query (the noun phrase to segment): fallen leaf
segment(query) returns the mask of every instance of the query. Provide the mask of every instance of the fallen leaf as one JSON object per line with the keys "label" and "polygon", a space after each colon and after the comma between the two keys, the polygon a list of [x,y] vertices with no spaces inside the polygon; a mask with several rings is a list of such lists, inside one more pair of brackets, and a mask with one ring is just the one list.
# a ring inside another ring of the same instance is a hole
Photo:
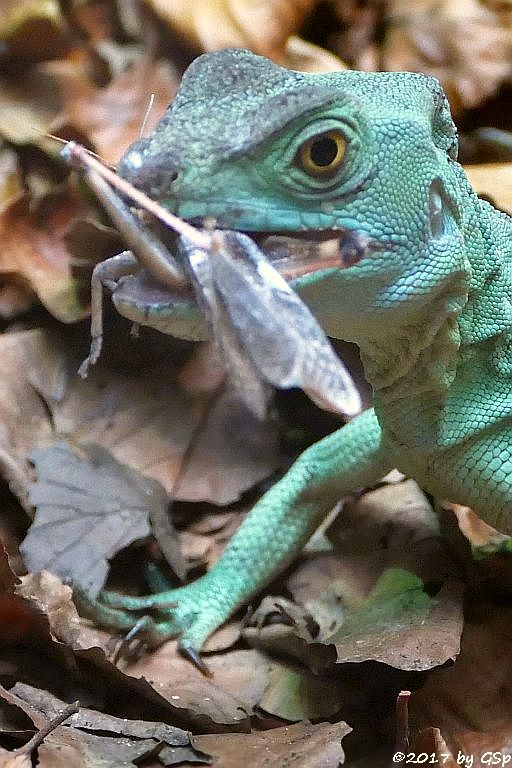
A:
{"label": "fallen leaf", "polygon": [[[119,718],[87,708],[81,707],[79,711],[71,717],[68,726],[73,731],[84,732],[107,737],[104,744],[107,754],[117,743],[122,747],[120,757],[126,758],[126,746],[140,758],[141,747],[146,753],[155,750],[161,744],[165,744],[169,757],[172,750],[175,762],[193,759],[198,763],[210,762],[208,756],[192,749],[189,732],[165,723]],[[25,703],[35,712],[42,714],[45,719],[51,720],[57,717],[64,707],[66,703],[47,691],[40,690],[24,683],[17,683],[9,692]],[[91,744],[101,748],[101,740]],[[115,738],[106,735],[111,733]],[[169,766],[172,762],[165,762]],[[121,741],[118,737],[124,737]]]}
{"label": "fallen leaf", "polygon": [[150,0],[150,5],[169,26],[187,39],[190,44],[206,52],[231,47],[248,48],[256,53],[266,56],[284,66],[304,68],[308,71],[330,71],[344,68],[343,63],[332,54],[296,38],[289,44],[289,38],[297,33],[308,13],[316,4],[317,0],[268,0],[256,4],[248,0],[222,0],[213,4],[207,0],[180,0],[169,4],[163,0]]}
{"label": "fallen leaf", "polygon": [[4,73],[0,78],[0,135],[14,144],[33,144],[54,150],[54,143],[43,136],[51,130],[52,124],[62,109],[62,96],[57,82],[49,71],[47,64],[42,64],[23,70],[16,70],[16,77],[8,77]]}
{"label": "fallen leaf", "polygon": [[[18,681],[20,673],[26,677],[26,671],[35,682],[60,690],[67,689],[71,670],[75,687],[81,683],[89,698],[93,690],[92,702],[97,702],[101,690],[106,699],[115,698],[117,712],[140,711],[149,706],[152,714],[158,712],[163,717],[186,727],[198,727],[204,732],[226,729],[248,731],[250,726],[249,718],[240,699],[207,680],[186,661],[176,655],[176,643],[168,643],[152,655],[130,666],[126,660],[120,659],[129,672],[122,671],[109,660],[105,650],[111,643],[111,637],[107,632],[90,627],[84,620],[80,620],[78,636],[75,631],[77,615],[71,600],[66,604],[70,589],[44,575],[43,579],[28,576],[20,590],[23,594],[14,594],[12,588],[0,592],[0,638],[9,643],[16,643],[14,657],[5,653],[3,644],[0,659],[0,669],[3,676]],[[250,681],[261,694],[266,677],[252,678],[258,651],[247,652],[234,667],[234,680]],[[2,607],[6,597],[12,597],[23,612],[25,633],[15,635],[16,624],[9,623],[13,612],[4,618],[9,622],[5,626]],[[37,641],[35,660],[29,662],[19,655],[20,642]],[[226,678],[233,674],[228,656],[219,656],[217,666],[225,665]],[[63,616],[67,610],[74,614],[67,627]],[[131,726],[124,721],[116,728],[119,732]],[[152,684],[138,674],[150,676]],[[54,611],[55,601],[62,609]],[[41,653],[45,661],[41,666]],[[250,655],[252,664],[246,663]],[[263,661],[258,665],[263,669]]]}
{"label": "fallen leaf", "polygon": [[388,664],[399,669],[421,671],[444,663],[455,658],[459,651],[459,640],[462,629],[462,589],[460,584],[451,584],[444,586],[435,598],[430,598],[423,590],[423,582],[408,572],[397,569],[390,569],[384,573],[364,603],[358,610],[348,614],[345,621],[335,634],[324,640],[325,644],[332,642],[336,647],[337,663],[373,660]]}
{"label": "fallen leaf", "polygon": [[333,53],[321,47],[292,34],[287,40],[285,44],[285,64],[289,69],[314,73],[320,73],[342,71],[348,69],[347,65],[337,56]]}
{"label": "fallen leaf", "polygon": [[480,758],[487,751],[497,751],[512,756],[512,673],[510,661],[512,651],[510,629],[512,610],[507,606],[482,602],[471,609],[465,624],[460,654],[454,667],[435,671],[430,675],[422,689],[412,695],[410,702],[411,724],[418,729],[436,725],[451,751],[456,757],[459,750],[464,754],[475,756],[474,763],[475,768],[485,764]]}
{"label": "fallen leaf", "polygon": [[288,583],[294,598],[304,604],[319,623],[324,633],[335,630],[329,628],[333,617],[328,615],[324,618],[317,611],[317,601],[333,582],[339,595],[337,612],[343,619],[343,612],[360,603],[369,593],[382,573],[389,568],[402,568],[416,574],[425,582],[434,582],[440,585],[444,579],[458,575],[457,567],[451,559],[442,539],[438,519],[424,494],[412,479],[401,482],[385,484],[345,503],[341,514],[335,518],[326,534],[333,547],[333,553],[309,558],[298,566]]}
{"label": "fallen leaf", "polygon": [[510,553],[512,550],[512,537],[502,533],[490,526],[482,520],[473,512],[471,508],[448,502],[443,502],[443,509],[453,512],[457,520],[459,528],[462,533],[470,543],[475,558],[482,557],[486,557],[497,552]]}
{"label": "fallen leaf", "polygon": [[[192,738],[195,747],[216,757],[219,768],[257,768],[284,768],[292,764],[294,768],[340,768],[344,763],[344,753],[340,742],[352,730],[345,722],[333,724],[326,723],[315,725],[300,723],[267,731],[244,734],[203,735]],[[188,768],[186,762],[182,768]]]}
{"label": "fallen leaf", "polygon": [[[84,382],[75,373],[85,354],[86,339],[72,328],[55,334],[44,330],[10,334],[0,337],[0,348],[3,364],[0,374],[0,465],[14,492],[28,508],[27,489],[33,477],[26,458],[33,449],[45,447],[66,436],[72,443],[95,442],[111,451],[116,460],[161,482],[169,493],[173,493],[177,478],[182,472],[183,456],[187,454],[189,463],[175,497],[185,499],[205,498],[218,504],[236,500],[241,493],[271,473],[278,463],[276,432],[275,426],[257,421],[231,399],[215,403],[224,415],[210,414],[211,424],[190,453],[189,446],[203,418],[208,401],[202,396],[190,397],[175,384],[177,367],[169,356],[170,340],[160,334],[151,335],[152,345],[118,341],[106,349],[112,351],[110,364],[104,359]],[[207,479],[198,478],[199,471],[205,471]],[[214,442],[217,450],[208,448]]]}
{"label": "fallen leaf", "polygon": [[20,168],[17,153],[7,147],[0,148],[0,210],[14,198],[18,197],[22,189],[22,184]]}
{"label": "fallen leaf", "polygon": [[20,643],[32,640],[46,635],[48,631],[48,624],[35,605],[29,603],[20,596],[15,594],[15,589],[20,581],[11,569],[7,553],[0,541],[0,640],[6,643]]}
{"label": "fallen leaf", "polygon": [[49,311],[62,322],[73,322],[88,315],[87,307],[80,303],[76,284],[71,275],[70,256],[64,241],[66,230],[73,218],[87,216],[87,206],[78,195],[66,187],[34,204],[28,194],[23,194],[6,206],[0,214],[0,238],[3,244],[0,260],[0,276],[27,291],[34,292]]}
{"label": "fallen leaf", "polygon": [[0,40],[2,44],[0,51],[0,61],[15,62],[36,62],[41,60],[63,56],[70,47],[70,39],[66,33],[66,29],[59,4],[56,0],[3,0],[0,10]]}
{"label": "fallen leaf", "polygon": [[33,451],[30,457],[36,467],[38,479],[31,489],[29,500],[37,509],[35,520],[20,548],[29,571],[39,572],[43,569],[81,585],[92,597],[96,597],[106,580],[109,560],[119,551],[134,542],[142,540],[150,535],[149,519],[153,509],[167,508],[167,494],[160,484],[141,475],[116,461],[109,452],[96,445],[81,446],[80,450],[73,451],[65,444],[61,443],[51,447]]}
{"label": "fallen leaf", "polygon": [[[444,549],[436,516],[414,480],[382,486],[345,505],[343,512],[326,531],[335,551],[328,554],[313,554],[295,567],[287,582],[290,594],[305,607],[296,611],[286,609],[290,622],[270,623],[265,616],[273,612],[270,599],[251,617],[250,624],[244,633],[251,644],[276,652],[290,653],[316,671],[335,663],[357,663],[373,660],[404,670],[430,669],[457,656],[462,625],[462,584],[451,579],[458,571]],[[424,589],[425,582],[435,585],[435,597],[431,599]]]}
{"label": "fallen leaf", "polygon": [[32,760],[30,754],[24,753],[20,754],[9,754],[4,756],[0,756],[0,768],[32,768]]}
{"label": "fallen leaf", "polygon": [[501,84],[510,79],[510,61],[512,54],[512,20],[509,7],[505,4],[493,6],[487,2],[476,0],[412,0],[405,5],[401,0],[394,0],[387,4],[385,25],[386,33],[381,53],[383,68],[389,70],[424,72],[439,78],[455,111],[476,107],[496,93]]}
{"label": "fallen leaf", "polygon": [[141,50],[135,58],[105,86],[100,88],[86,78],[86,73],[67,63],[53,67],[54,77],[60,85],[63,107],[54,124],[54,131],[68,131],[71,127],[86,136],[105,162],[116,164],[129,145],[140,138],[144,119],[153,93],[154,99],[144,124],[144,134],[149,134],[154,128],[177,90],[178,78],[172,66],[166,61],[153,61]]}
{"label": "fallen leaf", "polygon": [[495,205],[512,215],[512,163],[490,163],[492,164],[474,165],[465,166],[465,171],[468,177],[470,183],[478,195],[485,196],[493,201]]}
{"label": "fallen leaf", "polygon": [[242,650],[207,657],[207,663],[213,674],[213,679],[206,678],[186,660],[176,653],[176,642],[170,641],[161,646],[148,656],[126,666],[124,671],[133,677],[148,679],[160,695],[165,698],[176,711],[190,723],[195,730],[212,730],[212,722],[224,730],[241,731],[250,731],[250,717],[262,696],[267,682],[270,661],[258,650]]}
{"label": "fallen leaf", "polygon": [[46,571],[35,574],[30,574],[20,577],[20,584],[15,587],[14,593],[35,605],[47,618],[53,638],[73,646],[77,642],[80,631],[80,620],[72,599],[72,589],[63,583],[54,575]]}

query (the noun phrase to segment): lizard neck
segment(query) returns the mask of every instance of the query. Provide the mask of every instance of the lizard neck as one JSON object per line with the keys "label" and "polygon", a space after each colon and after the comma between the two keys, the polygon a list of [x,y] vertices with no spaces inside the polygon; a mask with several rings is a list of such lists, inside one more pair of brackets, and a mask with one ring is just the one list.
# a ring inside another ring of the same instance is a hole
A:
{"label": "lizard neck", "polygon": [[403,322],[393,326],[381,337],[363,338],[360,342],[361,356],[366,376],[374,391],[376,408],[380,409],[405,398],[444,393],[450,386],[456,373],[458,355],[461,342],[459,319],[468,300],[468,285],[463,273],[458,273],[424,306]]}
{"label": "lizard neck", "polygon": [[[374,390],[375,409],[385,435],[400,451],[400,456],[421,456],[419,467],[424,466],[424,458],[433,450],[463,441],[503,415],[509,418],[510,404],[508,400],[498,415],[499,393],[493,395],[496,388],[503,385],[502,377],[510,377],[512,356],[510,338],[512,316],[510,264],[512,252],[512,219],[475,199],[475,207],[468,207],[464,231],[466,257],[425,306],[392,327],[385,338],[362,339],[360,347],[366,375]],[[459,406],[470,399],[477,404],[486,398],[496,404],[491,408],[474,408],[474,420]],[[453,419],[456,407],[467,415]],[[478,390],[485,381],[485,392]]]}

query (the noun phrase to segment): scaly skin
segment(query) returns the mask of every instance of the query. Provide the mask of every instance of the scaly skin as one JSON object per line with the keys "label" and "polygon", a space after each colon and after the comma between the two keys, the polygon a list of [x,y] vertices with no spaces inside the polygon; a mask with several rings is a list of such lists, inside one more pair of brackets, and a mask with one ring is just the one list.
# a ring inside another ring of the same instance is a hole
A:
{"label": "scaly skin", "polygon": [[[349,72],[317,75],[289,72],[245,51],[225,51],[199,58],[188,70],[177,96],[154,135],[130,148],[120,165],[120,173],[186,219],[210,215],[222,226],[247,231],[284,231],[347,228],[368,236],[372,244],[352,267],[318,271],[292,283],[330,335],[359,344],[366,375],[374,390],[374,408],[307,450],[286,475],[256,506],[233,538],[214,569],[190,586],[143,598],[128,598],[105,593],[94,614],[111,625],[130,629],[136,619],[129,611],[160,607],[158,620],[146,628],[155,641],[180,634],[182,647],[198,651],[208,635],[295,556],[337,498],[350,489],[372,483],[394,465],[415,478],[425,489],[471,507],[487,522],[505,532],[512,532],[512,458],[511,219],[476,197],[456,159],[457,139],[446,100],[436,80],[418,74]],[[296,161],[301,144],[326,130],[341,130],[347,147],[341,165],[332,175],[310,176]],[[204,335],[197,313],[188,306],[191,334]],[[176,328],[183,328],[183,307],[176,310]],[[164,607],[175,600],[177,608]]]}

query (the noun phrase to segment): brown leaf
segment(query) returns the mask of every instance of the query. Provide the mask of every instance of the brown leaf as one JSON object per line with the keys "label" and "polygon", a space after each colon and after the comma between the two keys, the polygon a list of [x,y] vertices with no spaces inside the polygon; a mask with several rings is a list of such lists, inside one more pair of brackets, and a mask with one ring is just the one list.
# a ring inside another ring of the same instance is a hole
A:
{"label": "brown leaf", "polygon": [[2,44],[0,61],[21,62],[39,61],[49,58],[59,57],[65,54],[69,47],[69,41],[66,36],[65,27],[58,3],[45,0],[3,0],[0,10],[0,40]]}
{"label": "brown leaf", "polygon": [[[357,663],[372,659],[401,669],[418,670],[441,664],[457,655],[462,624],[461,584],[451,581],[440,589],[433,600],[423,590],[424,581],[431,581],[437,585],[457,572],[443,548],[437,519],[426,499],[413,480],[384,486],[362,496],[357,502],[346,504],[342,515],[328,529],[327,534],[333,543],[335,553],[312,556],[297,566],[288,581],[288,587],[295,600],[303,604],[311,619],[300,620],[292,614],[290,624],[271,625],[256,612],[250,624],[260,623],[258,633],[245,633],[256,645],[291,653],[316,670],[337,661]],[[320,629],[315,633],[310,628],[316,623]]]}
{"label": "brown leaf", "polygon": [[234,46],[248,48],[281,64],[286,64],[285,46],[289,36],[297,33],[307,13],[315,4],[317,0],[266,0],[256,4],[250,0],[221,0],[215,4],[205,0],[177,0],[171,4],[163,0],[150,0],[150,5],[169,26],[187,39],[191,44],[204,51],[212,51]]}
{"label": "brown leaf", "polygon": [[57,577],[46,571],[34,575],[29,574],[20,578],[20,584],[16,586],[15,593],[36,605],[39,610],[47,617],[51,631],[53,637],[72,646],[77,642],[80,631],[80,620],[72,599],[72,591],[70,587],[63,584]]}
{"label": "brown leaf", "polygon": [[287,40],[285,44],[285,55],[284,62],[287,67],[294,70],[316,73],[343,71],[349,67],[337,56],[321,47],[292,34]]}
{"label": "brown leaf", "polygon": [[14,198],[17,198],[22,190],[22,183],[20,170],[17,153],[13,150],[3,146],[0,150],[0,210]]}
{"label": "brown leaf", "polygon": [[[174,753],[174,763],[195,758],[196,762],[207,762],[207,756],[202,755],[191,747],[190,736],[187,732],[179,728],[163,723],[114,717],[82,706],[68,723],[79,737],[82,730],[98,735],[111,734],[115,736],[115,740],[108,737],[105,741],[105,751],[109,751],[117,743],[129,748],[139,754],[141,748],[147,752],[151,752],[160,744],[165,744],[167,749]],[[11,695],[26,703],[35,713],[41,713],[46,720],[54,720],[66,704],[50,693],[19,682],[10,691]],[[124,743],[120,741],[117,737],[124,737]],[[95,742],[99,748],[101,741]]]}
{"label": "brown leaf", "polygon": [[28,568],[36,573],[44,569],[81,585],[94,598],[103,586],[108,573],[108,561],[119,551],[134,542],[146,538],[150,533],[149,518],[153,509],[167,509],[167,495],[160,484],[141,475],[116,461],[109,452],[96,445],[82,446],[81,450],[72,451],[66,444],[61,443],[49,448],[34,451],[29,458],[36,464],[38,480],[31,488],[30,501],[37,509],[36,517],[20,549]]}
{"label": "brown leaf", "polygon": [[28,144],[32,143],[41,146],[50,147],[54,152],[54,142],[43,137],[45,133],[51,132],[52,123],[62,108],[62,98],[58,84],[45,63],[23,70],[17,70],[16,77],[0,77],[0,135],[11,142],[17,144]]}
{"label": "brown leaf", "polygon": [[512,619],[512,610],[507,606],[500,605],[496,606],[485,602],[472,609],[465,624],[460,654],[454,667],[436,671],[431,674],[422,690],[412,695],[410,702],[411,721],[417,727],[426,727],[435,724],[440,730],[452,753],[456,758],[458,750],[467,755],[475,755],[474,766],[479,768],[484,763],[478,758],[487,751],[500,751],[506,754],[512,754],[512,688],[510,623]]}
{"label": "brown leaf", "polygon": [[443,508],[451,511],[455,514],[460,530],[476,550],[487,550],[489,553],[500,549],[500,545],[510,542],[511,537],[501,533],[483,521],[468,507],[448,502],[443,502]]}
{"label": "brown leaf", "polygon": [[4,756],[0,756],[0,768],[32,768],[32,760],[30,754],[25,753],[17,754],[9,754]]}
{"label": "brown leaf", "polygon": [[[155,333],[153,347],[126,341],[116,343],[117,350],[124,359],[115,366],[104,361],[94,369],[86,381],[81,380],[76,373],[80,359],[85,356],[86,339],[80,339],[72,328],[57,336],[41,330],[0,337],[0,348],[3,364],[0,374],[0,416],[5,429],[0,435],[0,465],[14,492],[28,505],[26,494],[31,477],[26,457],[33,449],[50,445],[59,437],[67,436],[74,442],[95,442],[110,450],[118,461],[160,481],[168,492],[172,492],[181,469],[183,459],[208,403],[202,396],[191,397],[175,385],[176,365],[168,359],[168,338]],[[208,500],[218,503],[235,500],[243,491],[269,474],[277,464],[276,432],[273,426],[259,422],[229,401],[230,410],[225,409],[223,418],[210,413],[212,422],[189,458],[190,464],[176,495],[182,499],[198,498],[198,472],[205,470],[209,482],[201,481],[201,487]],[[142,360],[132,359],[138,350],[144,354]],[[212,451],[207,445],[214,441],[218,451]],[[222,408],[222,401],[215,406]]]}
{"label": "brown leaf", "polygon": [[65,245],[64,236],[69,225],[73,218],[86,215],[87,207],[78,196],[66,188],[47,197],[35,205],[28,195],[22,195],[6,206],[0,214],[0,239],[3,243],[0,258],[0,276],[36,294],[49,311],[62,322],[73,322],[87,315],[87,308],[80,304],[75,283],[71,276],[70,256]]}
{"label": "brown leaf", "polygon": [[388,4],[384,45],[381,55],[385,69],[425,72],[440,78],[454,110],[467,109],[477,106],[495,93],[503,82],[510,78],[510,61],[512,54],[512,21],[509,8],[502,4],[494,7],[488,3],[471,0],[413,0],[406,4],[401,0],[394,0]]}
{"label": "brown leaf", "polygon": [[[445,585],[430,604],[423,597],[425,593],[411,589],[409,593],[388,596],[369,610],[364,605],[357,613],[349,614],[340,629],[329,639],[335,644],[338,663],[374,660],[400,669],[420,671],[440,665],[455,658],[459,651],[459,641],[462,630],[462,588],[459,582]],[[370,617],[375,617],[375,621],[370,624]],[[393,605],[396,599],[399,609]]]}
{"label": "brown leaf", "polygon": [[46,636],[48,632],[48,624],[35,605],[28,603],[22,597],[15,594],[15,589],[19,581],[11,569],[7,555],[0,541],[0,638],[3,642],[12,643],[20,643],[37,637]]}
{"label": "brown leaf", "polygon": [[182,719],[185,714],[195,729],[211,729],[212,722],[235,731],[246,731],[250,729],[250,714],[261,698],[267,682],[270,663],[263,654],[255,650],[234,651],[209,657],[206,662],[213,673],[213,679],[207,679],[186,660],[176,653],[176,643],[172,641],[164,644],[148,656],[126,667],[125,672],[135,677],[142,677],[150,681],[160,695],[166,698]]}
{"label": "brown leaf", "polygon": [[114,76],[108,85],[100,88],[91,83],[82,71],[67,64],[54,69],[55,78],[60,85],[63,102],[63,109],[55,125],[55,130],[59,130],[59,126],[73,127],[89,138],[96,150],[106,162],[116,163],[130,144],[139,138],[152,93],[155,98],[144,127],[146,136],[152,131],[174,95],[178,85],[178,78],[171,66],[166,61],[153,61],[146,55],[139,54],[124,70]]}
{"label": "brown leaf", "polygon": [[[218,768],[238,768],[242,765],[246,768],[285,768],[337,768],[344,764],[344,753],[340,742],[351,730],[345,722],[340,723],[312,725],[308,723],[300,723],[263,732],[243,734],[202,735],[193,737],[193,745],[217,757]],[[182,768],[188,768],[186,763]]]}
{"label": "brown leaf", "polygon": [[478,195],[484,195],[493,201],[495,205],[512,215],[512,163],[493,163],[487,164],[466,166],[465,170],[469,180]]}

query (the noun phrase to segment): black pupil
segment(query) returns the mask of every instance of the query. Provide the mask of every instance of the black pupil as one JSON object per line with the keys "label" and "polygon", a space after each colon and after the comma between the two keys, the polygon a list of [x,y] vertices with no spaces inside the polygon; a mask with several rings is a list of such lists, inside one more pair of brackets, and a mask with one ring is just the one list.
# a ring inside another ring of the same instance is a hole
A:
{"label": "black pupil", "polygon": [[311,144],[310,151],[310,157],[313,164],[319,167],[326,167],[332,164],[338,153],[338,144],[332,137],[324,137],[316,140]]}

